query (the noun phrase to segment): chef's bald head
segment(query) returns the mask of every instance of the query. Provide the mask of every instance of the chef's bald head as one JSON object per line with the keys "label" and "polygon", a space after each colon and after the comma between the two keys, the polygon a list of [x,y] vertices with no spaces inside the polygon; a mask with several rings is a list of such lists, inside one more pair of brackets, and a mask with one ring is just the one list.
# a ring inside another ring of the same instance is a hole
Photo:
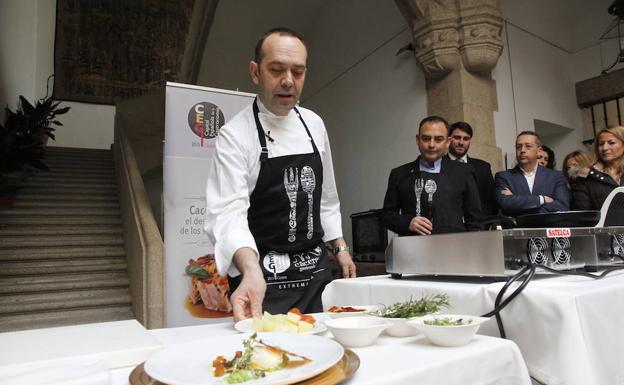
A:
{"label": "chef's bald head", "polygon": [[277,34],[280,36],[288,36],[296,38],[307,48],[305,41],[294,31],[288,28],[280,27],[276,27],[278,28],[273,28],[264,33],[257,43],[255,47],[254,56],[254,61],[259,64],[264,56],[264,52],[262,50],[263,44],[267,37],[273,34]]}

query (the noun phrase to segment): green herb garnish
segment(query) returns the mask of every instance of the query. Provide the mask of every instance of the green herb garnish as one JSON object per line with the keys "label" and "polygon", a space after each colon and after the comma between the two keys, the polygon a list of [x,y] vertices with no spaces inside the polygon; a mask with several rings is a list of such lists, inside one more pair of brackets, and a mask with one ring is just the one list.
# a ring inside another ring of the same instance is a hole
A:
{"label": "green herb garnish", "polygon": [[390,306],[382,305],[382,308],[374,314],[381,317],[388,318],[409,318],[421,316],[439,311],[440,309],[450,307],[449,299],[447,294],[437,294],[433,296],[424,296],[418,300],[415,300],[410,297],[409,301],[396,303]]}
{"label": "green herb garnish", "polygon": [[427,325],[438,326],[461,326],[470,324],[474,321],[471,319],[461,319],[463,318],[454,319],[447,317],[437,317],[430,320],[424,320],[423,323]]}
{"label": "green herb garnish", "polygon": [[190,264],[186,266],[185,271],[186,275],[193,276],[194,276],[200,279],[207,279],[211,278],[211,275],[205,270],[201,267],[197,265],[191,264]]}
{"label": "green herb garnish", "polygon": [[[253,333],[248,339],[243,340],[244,351],[236,351],[234,359],[228,360],[222,356],[218,356],[213,362],[214,373],[216,377],[224,376],[221,380],[231,384],[236,384],[264,377],[267,373],[283,369],[289,365],[290,360],[288,356],[290,355],[303,358],[304,364],[312,360],[297,354],[288,352],[280,348],[269,345],[257,337],[257,333]],[[254,356],[254,350],[259,348],[266,349],[270,349],[274,351],[281,352],[282,356],[281,363],[273,367],[265,368],[258,366],[257,357]]]}
{"label": "green herb garnish", "polygon": [[243,341],[244,350],[240,356],[234,357],[230,363],[230,373],[223,379],[228,383],[232,384],[245,382],[250,380],[254,380],[265,376],[265,371],[254,368],[251,361],[254,346],[256,343],[262,341],[257,339],[257,333],[253,333],[250,338]]}

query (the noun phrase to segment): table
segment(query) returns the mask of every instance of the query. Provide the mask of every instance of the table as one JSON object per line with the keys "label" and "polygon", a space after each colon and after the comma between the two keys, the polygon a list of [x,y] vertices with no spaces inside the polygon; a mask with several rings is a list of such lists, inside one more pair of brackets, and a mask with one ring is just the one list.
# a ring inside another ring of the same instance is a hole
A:
{"label": "table", "polygon": [[[507,336],[518,344],[532,376],[543,383],[555,385],[616,385],[624,384],[624,276],[624,272],[617,271],[598,281],[576,276],[537,276],[513,302],[501,313]],[[486,282],[469,278],[442,281],[442,278],[408,277],[398,280],[385,275],[345,280],[334,280],[323,292],[323,303],[325,307],[352,305],[390,304],[428,294],[445,293],[449,295],[452,308],[444,312],[474,315],[481,315],[491,310],[496,296],[502,286],[503,282]],[[494,318],[482,326],[480,333],[495,336],[499,335]]]}
{"label": "table", "polygon": [[[433,346],[423,336],[400,338],[382,336],[371,346],[353,349],[360,359],[360,368],[345,384],[364,385],[386,383],[396,385],[404,384],[435,385],[443,384],[448,385],[482,384],[495,385],[530,385],[530,380],[526,366],[519,350],[514,342],[487,336],[477,335],[471,343],[462,347],[446,348]],[[165,347],[175,344],[198,340],[198,336],[205,337],[235,334],[232,321],[224,323],[143,331],[144,336]],[[109,366],[108,376],[105,368],[91,370],[89,378],[82,381],[72,381],[71,385],[128,385],[128,375],[133,370],[134,366]],[[105,357],[108,363],[118,361],[115,356],[136,350],[131,347],[121,350],[109,347]],[[74,367],[68,368],[64,365],[63,369],[67,377],[76,375]],[[38,349],[33,343],[25,349],[19,344],[21,353],[28,353],[28,349]],[[71,335],[72,327],[63,328],[62,335]],[[89,338],[83,338],[84,346],[93,346]],[[93,329],[100,329],[109,325],[98,324]],[[14,332],[27,336],[23,340],[28,340],[28,332]],[[328,315],[321,314],[316,316],[320,321]],[[48,329],[54,333],[43,333],[49,335],[57,335],[56,331]],[[325,332],[324,336],[331,337],[331,333]],[[65,353],[61,345],[58,352]],[[3,337],[14,337],[6,333]],[[81,357],[76,357],[74,361],[80,361]],[[28,368],[37,366],[33,363]],[[64,364],[73,363],[66,360]],[[79,347],[73,346],[77,352]]]}
{"label": "table", "polygon": [[[435,385],[450,385],[484,384],[495,385],[530,385],[530,379],[523,359],[517,346],[511,341],[479,335],[468,345],[455,348],[442,348],[431,345],[423,336],[400,338],[391,337],[382,335],[375,344],[367,347],[351,349],[360,357],[361,365],[352,378],[343,384],[363,385],[384,383],[396,385],[404,384]],[[198,335],[222,335],[236,333],[231,322],[218,324],[154,330],[150,331],[164,346],[195,340]],[[112,371],[113,381],[111,385],[128,385],[128,378],[131,368]],[[331,337],[331,333],[327,331],[324,335]]]}

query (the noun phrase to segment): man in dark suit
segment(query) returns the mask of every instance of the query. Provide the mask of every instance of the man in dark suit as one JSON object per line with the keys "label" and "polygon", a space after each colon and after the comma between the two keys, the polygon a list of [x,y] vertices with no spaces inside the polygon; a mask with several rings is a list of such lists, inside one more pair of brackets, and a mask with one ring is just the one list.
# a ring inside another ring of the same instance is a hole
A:
{"label": "man in dark suit", "polygon": [[430,116],[421,121],[416,139],[421,154],[416,160],[391,170],[383,208],[383,219],[387,228],[400,235],[426,235],[440,233],[459,232],[477,228],[475,221],[480,215],[480,205],[477,186],[473,168],[465,164],[453,161],[445,157],[449,142],[447,121],[437,116]]}
{"label": "man in dark suit", "polygon": [[497,173],[495,177],[495,196],[503,214],[510,216],[516,216],[526,214],[565,211],[569,210],[569,197],[564,176],[561,172],[543,167],[538,165],[538,156],[541,145],[540,137],[533,131],[523,131],[516,138],[516,152],[517,166],[512,169]]}
{"label": "man in dark suit", "polygon": [[497,215],[497,210],[494,197],[494,181],[490,164],[483,160],[475,158],[469,157],[468,153],[473,135],[473,129],[468,123],[460,121],[452,124],[449,128],[449,134],[450,140],[448,158],[466,163],[474,167],[483,215]]}

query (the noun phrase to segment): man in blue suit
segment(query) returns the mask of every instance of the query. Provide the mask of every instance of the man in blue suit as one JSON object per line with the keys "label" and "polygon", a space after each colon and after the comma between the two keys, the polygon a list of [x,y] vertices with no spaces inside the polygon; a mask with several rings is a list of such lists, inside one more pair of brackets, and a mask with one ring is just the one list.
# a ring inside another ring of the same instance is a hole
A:
{"label": "man in blue suit", "polygon": [[514,216],[526,214],[565,211],[569,211],[569,196],[564,176],[561,172],[538,166],[538,156],[541,146],[540,137],[533,131],[523,131],[517,137],[515,146],[517,166],[512,169],[497,173],[495,177],[495,197],[503,215]]}

